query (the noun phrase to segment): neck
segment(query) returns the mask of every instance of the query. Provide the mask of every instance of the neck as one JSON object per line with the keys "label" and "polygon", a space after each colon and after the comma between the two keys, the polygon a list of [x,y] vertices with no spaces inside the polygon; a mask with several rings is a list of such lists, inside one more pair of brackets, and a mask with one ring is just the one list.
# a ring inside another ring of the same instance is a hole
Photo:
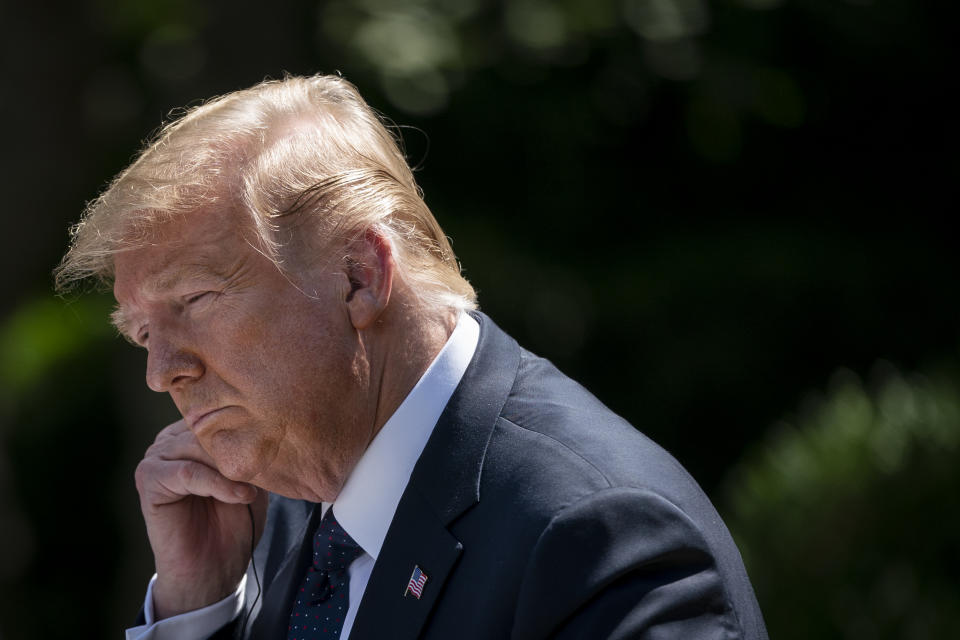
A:
{"label": "neck", "polygon": [[442,349],[456,326],[458,314],[454,311],[445,310],[438,313],[428,314],[416,309],[396,314],[402,316],[387,324],[393,327],[380,343],[380,348],[374,351],[368,350],[371,360],[371,372],[375,375],[379,373],[377,387],[378,393],[377,406],[372,437],[376,435],[407,396]]}

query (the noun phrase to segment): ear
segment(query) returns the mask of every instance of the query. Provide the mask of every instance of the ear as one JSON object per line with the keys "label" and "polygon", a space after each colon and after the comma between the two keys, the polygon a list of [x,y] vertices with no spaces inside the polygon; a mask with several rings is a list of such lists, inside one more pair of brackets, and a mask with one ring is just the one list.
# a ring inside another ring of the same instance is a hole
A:
{"label": "ear", "polygon": [[390,300],[395,266],[393,245],[389,238],[375,228],[370,228],[351,246],[347,260],[346,272],[350,285],[345,301],[352,324],[358,330],[366,329],[373,325],[385,310]]}

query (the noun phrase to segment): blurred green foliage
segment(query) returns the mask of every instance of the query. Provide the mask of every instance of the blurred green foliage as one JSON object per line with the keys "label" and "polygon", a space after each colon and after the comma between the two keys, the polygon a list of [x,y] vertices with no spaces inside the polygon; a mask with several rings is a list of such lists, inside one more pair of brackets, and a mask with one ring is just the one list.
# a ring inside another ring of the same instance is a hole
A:
{"label": "blurred green foliage", "polygon": [[[114,560],[124,554],[113,496],[122,437],[114,410],[116,389],[110,346],[117,342],[106,318],[111,303],[104,295],[90,295],[70,302],[49,295],[29,298],[0,325],[0,523],[0,615],[3,637],[22,638],[86,637],[87,631],[74,632],[63,620],[83,621],[97,638],[109,624],[110,608],[104,605],[103,593],[113,593],[121,564]],[[58,616],[49,615],[50,602],[56,602]]]}
{"label": "blurred green foliage", "polygon": [[67,302],[49,295],[29,299],[19,305],[0,325],[0,411],[17,399],[27,395],[52,369],[81,352],[91,348],[91,344],[111,334],[112,330],[105,320],[111,307],[111,299],[103,295],[90,295]]}
{"label": "blurred green foliage", "polygon": [[777,425],[732,472],[726,487],[727,520],[741,548],[763,610],[772,639],[817,639],[947,638],[960,636],[960,589],[955,578],[960,572],[960,511],[956,508],[960,483],[960,380],[955,371],[931,376],[903,375],[883,364],[876,370],[874,389],[869,391],[853,373],[844,370],[835,375],[826,394],[810,397],[800,414]]}

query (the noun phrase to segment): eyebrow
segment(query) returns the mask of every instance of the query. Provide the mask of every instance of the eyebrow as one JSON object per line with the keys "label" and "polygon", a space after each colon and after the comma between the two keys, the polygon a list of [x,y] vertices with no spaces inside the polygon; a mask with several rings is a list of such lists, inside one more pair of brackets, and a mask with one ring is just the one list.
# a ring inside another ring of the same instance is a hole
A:
{"label": "eyebrow", "polygon": [[225,280],[224,274],[206,264],[199,262],[180,264],[173,268],[164,269],[147,281],[146,290],[152,293],[164,293],[182,283],[197,280],[207,280],[212,279]]}
{"label": "eyebrow", "polygon": [[110,314],[109,318],[111,323],[121,337],[131,344],[138,347],[142,346],[138,342],[134,333],[134,321],[128,315],[125,309],[117,304]]}

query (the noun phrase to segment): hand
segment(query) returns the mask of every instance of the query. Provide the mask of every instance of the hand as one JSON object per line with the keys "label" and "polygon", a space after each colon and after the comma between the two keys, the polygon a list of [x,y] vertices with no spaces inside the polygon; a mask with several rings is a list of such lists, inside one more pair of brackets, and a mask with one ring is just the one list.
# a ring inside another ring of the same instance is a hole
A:
{"label": "hand", "polygon": [[157,620],[200,608],[219,601],[234,591],[245,572],[250,558],[251,532],[247,503],[252,505],[258,539],[265,523],[268,498],[267,492],[246,483],[231,481],[218,472],[214,463],[184,422],[180,420],[162,430],[137,467],[135,478],[148,535],[155,559],[157,576],[153,591],[154,609]]}

